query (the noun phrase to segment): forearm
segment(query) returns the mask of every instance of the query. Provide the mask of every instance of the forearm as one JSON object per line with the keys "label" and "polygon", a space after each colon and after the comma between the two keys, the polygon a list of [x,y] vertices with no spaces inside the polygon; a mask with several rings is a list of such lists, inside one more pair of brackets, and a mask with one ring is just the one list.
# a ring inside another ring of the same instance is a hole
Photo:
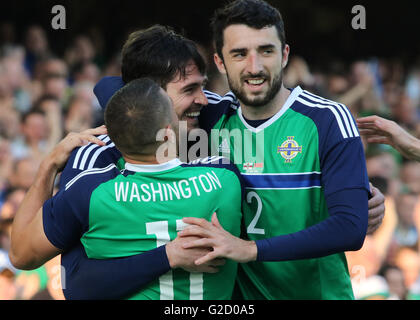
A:
{"label": "forearm", "polygon": [[166,254],[164,246],[158,248],[147,252],[130,257],[106,260],[88,259],[81,245],[62,255],[62,262],[65,272],[65,288],[63,291],[67,299],[83,300],[90,299],[121,299],[141,290],[147,284],[170,270],[170,266]]}
{"label": "forearm", "polygon": [[121,299],[141,290],[147,284],[172,269],[181,268],[189,272],[198,272],[215,273],[218,269],[212,265],[218,265],[213,261],[209,265],[197,266],[193,263],[197,258],[202,257],[209,250],[202,249],[186,250],[182,248],[182,244],[188,240],[177,238],[165,245],[143,253],[128,257],[102,260],[103,259],[89,259],[86,254],[83,246],[79,244],[67,252],[62,255],[62,264],[65,269],[66,289],[63,291],[67,299]]}
{"label": "forearm", "polygon": [[[43,212],[43,205],[52,195],[55,177],[68,159],[70,152],[76,147],[82,145],[87,141],[93,142],[103,145],[103,142],[94,137],[94,134],[99,134],[106,133],[106,129],[102,126],[97,128],[87,130],[79,134],[71,133],[56,146],[42,162],[38,170],[33,184],[28,191],[23,200],[16,214],[12,228],[11,241],[11,248],[9,255],[13,264],[18,268],[32,269],[47,261],[59,253],[63,247],[55,246],[47,237],[45,233]],[[78,232],[78,221],[74,223]],[[67,221],[74,221],[70,219]]]}
{"label": "forearm", "polygon": [[294,233],[256,241],[258,252],[257,261],[280,261],[306,259],[321,257],[340,252],[357,250],[361,248],[366,234],[367,226],[367,192],[359,189],[357,197],[352,197],[350,201],[351,207],[347,205],[330,210],[335,211],[330,217],[319,223],[304,230]]}
{"label": "forearm", "polygon": [[11,237],[11,247],[10,254],[12,258],[17,258],[25,255],[26,250],[30,248],[32,234],[26,231],[30,226],[44,202],[51,197],[54,184],[54,180],[57,174],[57,169],[47,157],[41,164],[34,182],[28,191],[19,207],[13,222]]}
{"label": "forearm", "polygon": [[396,144],[394,147],[399,151],[406,157],[412,160],[419,161],[420,161],[420,140],[419,140],[413,136],[407,133],[406,132],[406,136],[401,138],[400,141],[402,142]]}

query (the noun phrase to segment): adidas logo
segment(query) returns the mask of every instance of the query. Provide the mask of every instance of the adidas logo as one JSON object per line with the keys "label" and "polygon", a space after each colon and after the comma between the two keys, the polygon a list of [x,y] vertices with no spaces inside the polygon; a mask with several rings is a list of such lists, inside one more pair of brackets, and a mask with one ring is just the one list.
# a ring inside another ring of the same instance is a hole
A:
{"label": "adidas logo", "polygon": [[219,153],[230,153],[230,149],[229,144],[225,138],[219,146],[218,149]]}

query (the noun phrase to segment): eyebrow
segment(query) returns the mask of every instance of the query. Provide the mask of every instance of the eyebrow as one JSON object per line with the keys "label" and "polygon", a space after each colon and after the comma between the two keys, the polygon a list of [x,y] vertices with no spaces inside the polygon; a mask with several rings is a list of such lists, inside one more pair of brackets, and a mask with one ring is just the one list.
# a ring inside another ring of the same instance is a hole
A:
{"label": "eyebrow", "polygon": [[231,50],[230,49],[229,54],[240,53],[246,52],[248,50],[245,48],[235,48]]}
{"label": "eyebrow", "polygon": [[180,90],[185,91],[192,88],[204,86],[207,84],[208,80],[207,75],[203,80],[202,82],[194,82],[187,85]]}
{"label": "eyebrow", "polygon": [[258,49],[263,50],[271,49],[275,48],[275,45],[271,44],[266,44],[268,45],[263,45],[258,47]]}
{"label": "eyebrow", "polygon": [[[248,51],[248,49],[246,48],[234,48],[229,51],[230,54],[238,53],[242,53]],[[265,44],[263,45],[258,46],[258,50],[264,50],[276,48],[274,44]]]}

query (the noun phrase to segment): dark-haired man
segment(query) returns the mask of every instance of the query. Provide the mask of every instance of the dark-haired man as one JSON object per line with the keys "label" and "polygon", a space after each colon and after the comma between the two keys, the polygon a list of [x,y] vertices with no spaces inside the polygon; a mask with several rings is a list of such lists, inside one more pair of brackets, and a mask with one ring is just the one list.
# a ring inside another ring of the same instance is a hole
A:
{"label": "dark-haired man", "polygon": [[[137,259],[137,269],[136,266],[136,262],[132,262],[138,258],[134,256],[126,259],[120,259],[117,261],[102,261],[98,264],[97,261],[89,261],[83,260],[84,270],[89,269],[84,265],[87,264],[96,263],[95,267],[91,268],[98,268],[101,262],[108,266],[113,265],[120,263],[120,265],[117,270],[120,271],[117,277],[123,277],[121,278],[114,277],[110,278],[106,276],[111,273],[107,272],[111,268],[101,268],[102,272],[96,272],[91,278],[83,277],[83,273],[80,272],[80,274],[87,284],[90,280],[92,284],[93,281],[96,275],[97,277],[97,283],[100,285],[91,286],[92,288],[94,287],[99,290],[90,296],[88,292],[83,292],[81,296],[79,295],[72,295],[72,297],[85,298],[100,297],[118,297],[124,289],[128,290],[132,290],[135,285],[140,285],[142,282],[142,277],[152,279],[154,278],[149,276],[151,275],[146,275],[145,268],[139,268],[139,263]],[[224,97],[221,97],[211,93],[207,93],[207,98],[209,102],[210,106],[201,110],[200,120],[200,124],[209,129],[215,126],[215,124],[219,125],[226,120],[228,120],[227,115],[232,116],[237,114],[237,108],[238,104],[234,97],[232,93],[229,94]],[[97,86],[96,93],[103,107],[106,103],[106,102],[113,93],[124,84],[122,80],[117,78],[112,78],[110,79],[106,79],[100,82],[101,83]],[[76,165],[79,170],[81,170],[84,168],[79,166],[82,163],[86,164],[87,161],[96,167],[96,162],[100,162],[100,159],[104,159],[107,157],[103,157],[106,152],[105,150],[100,156],[95,158],[95,155],[103,151],[95,150],[91,149],[88,154],[88,149],[92,147],[87,147],[83,150],[79,149],[76,153],[79,153],[79,156],[73,157],[73,160],[69,162],[67,166],[72,165]],[[251,216],[246,218],[250,220],[247,226],[248,230],[261,232],[260,231],[262,228],[257,224],[262,222],[255,218],[259,215],[254,215],[255,212],[259,212],[259,209],[264,209],[259,207],[258,194],[253,190],[248,193],[248,204],[243,203],[248,206],[252,206],[251,211]],[[243,79],[253,85],[258,86],[257,82],[261,81],[261,77],[265,77],[264,81],[270,79],[265,75],[258,74],[259,79],[255,77],[251,78]],[[263,297],[269,298],[295,298],[296,296],[292,293],[286,291],[285,289],[285,294],[282,296],[271,296],[267,294],[267,295]],[[324,252],[320,253],[315,251],[310,254],[318,255],[316,254],[322,255],[329,250],[338,250],[337,248],[326,247]],[[307,250],[305,251],[301,251],[302,257],[309,252],[311,248],[308,247],[302,248],[305,245],[301,245],[299,250]],[[284,281],[293,289],[294,284],[293,279],[286,279],[285,277]],[[168,89],[169,85],[166,88],[169,95],[173,101],[175,110],[176,110],[176,101],[173,96]],[[110,288],[116,288],[115,284],[118,284],[117,290],[111,291],[103,289]],[[302,181],[293,181],[294,177],[292,177],[291,184],[302,183]],[[110,285],[106,286],[100,286],[110,282],[115,281],[113,286]],[[316,221],[310,219],[306,222],[309,224],[315,224]],[[245,167],[241,162],[240,167],[240,171],[245,171]],[[278,161],[284,161],[280,153],[274,156],[280,157]],[[252,178],[253,176],[244,172],[244,177]],[[294,248],[294,244],[290,244],[289,248],[291,253]],[[340,297],[350,297],[348,291]],[[184,78],[179,79],[182,80],[189,80],[189,74]],[[262,123],[267,121],[261,120],[256,120],[258,127],[258,122]],[[319,204],[314,206],[313,210],[319,209]],[[271,47],[267,48],[262,48],[268,51],[274,49]],[[277,66],[277,72],[283,68],[282,64],[281,67]],[[273,223],[277,218],[272,219],[267,223]],[[251,166],[258,170],[262,168],[258,166]],[[310,205],[304,210],[312,210],[311,206]],[[265,236],[270,235],[274,236],[276,234],[266,233]],[[283,151],[287,157],[288,150]],[[201,87],[195,87],[196,89],[201,91]],[[262,55],[269,52],[261,51]],[[278,145],[275,145],[276,152],[278,149]],[[322,196],[318,195],[318,199],[322,199]],[[101,279],[106,279],[106,281],[98,281]],[[240,55],[244,52],[236,52]],[[164,65],[168,65],[164,59]],[[250,169],[251,165],[248,165],[246,167]],[[302,295],[307,294],[303,290]],[[278,141],[274,141],[275,144],[279,143]],[[322,296],[318,295],[315,297],[318,298]],[[383,212],[383,207],[379,210]],[[300,264],[305,265],[305,261]],[[294,264],[290,264],[292,269]],[[253,247],[256,252],[255,244]],[[251,280],[260,281],[257,279],[253,279]],[[288,148],[288,145],[286,144],[285,148]],[[85,152],[85,155],[82,155],[82,152]],[[308,295],[305,297],[314,297]],[[111,146],[108,151],[112,150]],[[184,96],[188,96],[187,92]],[[258,178],[258,174],[254,177]],[[328,290],[325,294],[329,294]],[[281,178],[281,175],[276,176]],[[324,216],[325,219],[325,212],[323,212]],[[342,251],[344,249],[341,249],[338,251]],[[79,271],[83,269],[80,267]],[[169,49],[168,52],[172,52]],[[269,121],[267,122],[273,121],[274,119]],[[263,218],[265,220],[265,214]],[[306,226],[300,226],[303,228]],[[293,238],[293,235],[289,238]],[[298,238],[302,240],[302,237]],[[238,243],[244,243],[243,241]],[[343,277],[346,277],[345,273]],[[265,279],[269,279],[266,276]],[[280,51],[283,52],[281,48]],[[280,61],[283,63],[285,61]],[[284,90],[281,91],[284,93]],[[274,58],[274,62],[276,62]],[[254,82],[254,84],[250,83]],[[296,225],[294,228],[296,229]],[[143,273],[139,272],[142,271]],[[223,147],[223,141],[222,144]]]}
{"label": "dark-haired man", "polygon": [[[354,299],[344,251],[358,250],[362,247],[368,226],[368,198],[370,194],[363,147],[353,117],[344,105],[317,96],[298,87],[290,90],[283,86],[283,71],[287,64],[290,49],[286,43],[283,21],[279,11],[261,0],[237,0],[216,11],[213,20],[213,28],[216,47],[215,62],[219,70],[227,76],[231,90],[240,102],[240,107],[233,111],[229,107],[210,127],[216,129],[251,131],[253,140],[264,135],[264,143],[256,147],[264,150],[263,157],[257,158],[253,166],[248,165],[250,161],[245,157],[238,167],[244,177],[247,193],[243,208],[244,219],[250,241],[255,247],[237,245],[237,240],[221,228],[201,219],[183,219],[187,223],[196,225],[183,230],[183,235],[204,237],[185,247],[212,246],[214,250],[197,262],[201,263],[216,257],[224,257],[247,263],[242,265],[238,282],[245,299]],[[234,150],[243,147],[242,142],[231,141],[230,152],[234,156]]]}
{"label": "dark-haired man", "polygon": [[[63,165],[63,156],[54,152],[47,157],[42,164],[50,170],[41,169],[37,177],[37,185],[30,190],[16,216],[13,227],[10,257],[13,264],[20,269],[36,268],[54,256],[73,247],[81,241],[89,259],[107,259],[129,256],[159,247],[164,251],[164,244],[186,226],[182,223],[183,213],[193,207],[195,216],[208,220],[215,212],[224,217],[223,226],[239,237],[242,203],[240,176],[235,166],[215,164],[209,159],[203,163],[184,164],[176,156],[178,120],[168,96],[162,88],[151,79],[143,78],[134,80],[118,91],[111,99],[105,112],[105,122],[108,133],[125,159],[125,170],[121,171],[112,163],[106,168],[86,170],[67,183],[63,189],[49,200],[44,197],[49,193],[35,189],[51,190],[57,169]],[[217,273],[190,273],[180,269],[170,271],[131,295],[129,299],[231,299],[238,267],[234,261],[227,261]],[[163,144],[167,144],[170,151],[164,160],[157,158],[157,151]],[[176,268],[176,259],[167,252],[170,266]],[[163,141],[156,141],[156,135],[161,132],[167,139]],[[47,200],[41,207],[37,205],[43,200]],[[35,197],[43,192],[41,199]]]}
{"label": "dark-haired man", "polygon": [[[102,82],[104,86],[97,96],[103,108],[114,93],[126,83],[138,78],[145,77],[153,79],[165,89],[172,101],[175,112],[180,120],[186,122],[188,131],[198,127],[198,117],[203,106],[209,103],[202,89],[207,81],[205,62],[197,50],[195,44],[167,27],[156,25],[147,29],[134,32],[130,34],[122,49],[122,77],[111,77]],[[60,183],[61,188],[76,175],[82,171],[87,169],[103,167],[113,162],[118,163],[121,158],[120,153],[108,136],[102,135],[100,139],[106,142],[106,146],[87,145],[73,152],[61,176]]]}

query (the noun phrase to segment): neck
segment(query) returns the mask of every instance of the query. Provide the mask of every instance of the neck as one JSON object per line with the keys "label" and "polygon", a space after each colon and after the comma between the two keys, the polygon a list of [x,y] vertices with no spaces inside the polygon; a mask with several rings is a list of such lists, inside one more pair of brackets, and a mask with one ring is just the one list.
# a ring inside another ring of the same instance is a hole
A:
{"label": "neck", "polygon": [[155,154],[151,155],[141,155],[131,156],[123,155],[124,160],[128,163],[134,164],[145,165],[153,165],[160,164],[171,161],[172,160],[176,158],[176,156],[169,156],[165,157],[162,159],[158,159]]}
{"label": "neck", "polygon": [[241,100],[241,107],[242,113],[246,119],[251,120],[261,120],[270,118],[279,112],[282,108],[286,101],[290,95],[290,91],[282,84],[281,88],[275,97],[267,104],[263,106],[255,107],[244,105]]}

